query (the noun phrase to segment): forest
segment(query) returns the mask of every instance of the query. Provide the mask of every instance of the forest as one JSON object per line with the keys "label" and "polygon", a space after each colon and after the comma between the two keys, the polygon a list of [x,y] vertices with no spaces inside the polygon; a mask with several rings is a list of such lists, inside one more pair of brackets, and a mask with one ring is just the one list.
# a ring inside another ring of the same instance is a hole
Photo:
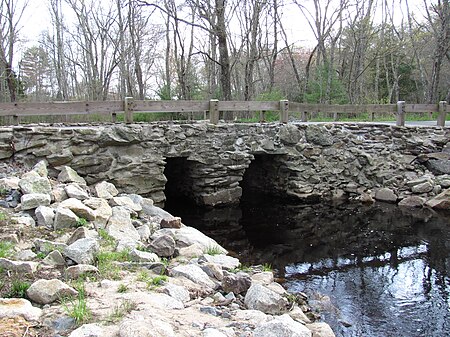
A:
{"label": "forest", "polygon": [[[124,98],[174,100],[273,100],[286,99],[297,102],[343,104],[385,104],[403,100],[409,103],[436,103],[443,100],[450,101],[450,0],[170,0],[41,0],[51,22],[47,27],[28,27],[24,16],[30,8],[28,0],[0,0],[0,102],[39,102],[93,100],[118,100]],[[293,35],[288,13],[311,34],[311,43],[302,43],[304,37]],[[38,41],[27,41],[26,28],[42,29]]]}

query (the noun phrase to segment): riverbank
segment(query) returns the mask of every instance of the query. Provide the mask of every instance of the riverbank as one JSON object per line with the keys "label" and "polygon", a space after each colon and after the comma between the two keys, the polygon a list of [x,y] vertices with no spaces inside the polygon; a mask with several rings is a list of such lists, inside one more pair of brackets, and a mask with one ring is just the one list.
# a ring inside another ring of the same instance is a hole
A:
{"label": "riverbank", "polygon": [[135,194],[120,194],[114,185],[105,181],[89,187],[85,180],[69,167],[63,167],[56,179],[49,177],[45,162],[38,162],[30,172],[21,166],[10,166],[2,172],[0,183],[3,207],[0,211],[0,336],[121,336],[203,336],[212,337],[255,336],[305,336],[323,337],[334,336],[329,326],[322,322],[314,322],[316,315],[310,311],[304,294],[290,294],[274,280],[273,274],[267,266],[244,268],[237,259],[227,255],[227,251],[215,241],[193,228],[183,225],[182,220],[155,206],[152,200]]}

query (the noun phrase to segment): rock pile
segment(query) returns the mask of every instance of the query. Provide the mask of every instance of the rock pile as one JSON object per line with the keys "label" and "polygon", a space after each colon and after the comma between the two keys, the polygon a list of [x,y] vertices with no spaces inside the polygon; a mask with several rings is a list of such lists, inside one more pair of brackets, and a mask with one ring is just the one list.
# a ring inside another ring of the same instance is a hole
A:
{"label": "rock pile", "polygon": [[[0,180],[0,187],[6,196],[1,205],[11,208],[1,211],[0,243],[4,249],[0,253],[0,283],[7,286],[0,289],[0,330],[10,336],[21,336],[28,333],[32,336],[68,336],[72,337],[103,336],[129,337],[134,336],[196,336],[215,337],[252,336],[257,337],[276,336],[328,337],[335,335],[325,323],[313,323],[305,301],[296,303],[274,279],[272,273],[255,268],[245,272],[241,270],[239,260],[227,255],[227,251],[215,241],[193,228],[184,226],[180,218],[175,217],[154,205],[152,200],[135,194],[120,194],[113,184],[104,181],[90,187],[71,167],[62,167],[56,181],[49,178],[45,162],[40,162],[20,177],[6,177]],[[30,282],[20,293],[16,284]]]}

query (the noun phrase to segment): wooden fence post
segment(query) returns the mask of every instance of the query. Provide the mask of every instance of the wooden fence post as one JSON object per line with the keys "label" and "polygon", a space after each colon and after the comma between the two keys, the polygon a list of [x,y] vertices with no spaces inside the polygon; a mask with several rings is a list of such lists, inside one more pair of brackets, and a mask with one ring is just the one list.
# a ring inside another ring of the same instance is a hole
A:
{"label": "wooden fence post", "polygon": [[302,111],[301,116],[301,122],[307,122],[308,118],[308,112],[306,111]]}
{"label": "wooden fence post", "polygon": [[218,108],[219,101],[216,99],[212,99],[209,103],[209,108],[210,122],[213,124],[218,124],[219,120],[219,106]]}
{"label": "wooden fence post", "polygon": [[17,126],[18,124],[19,126],[20,120],[20,119],[18,115],[13,115],[13,125]]}
{"label": "wooden fence post", "polygon": [[405,124],[405,105],[406,107],[405,101],[398,101],[397,104],[396,121],[396,125],[399,126],[404,126]]}
{"label": "wooden fence post", "polygon": [[266,120],[266,111],[262,110],[261,112],[260,110],[260,116],[259,121],[261,122],[265,122]]}
{"label": "wooden fence post", "polygon": [[124,106],[125,118],[125,123],[129,124],[132,123],[133,123],[133,97],[125,97]]}
{"label": "wooden fence post", "polygon": [[334,112],[333,115],[333,119],[334,121],[338,121],[339,120],[339,116],[338,112]]}
{"label": "wooden fence post", "polygon": [[287,100],[280,100],[280,122],[282,123],[286,123],[288,122],[289,114],[289,101]]}
{"label": "wooden fence post", "polygon": [[446,110],[447,102],[445,101],[440,101],[439,104],[439,112],[437,120],[437,126],[441,126],[443,127],[445,126],[446,116]]}

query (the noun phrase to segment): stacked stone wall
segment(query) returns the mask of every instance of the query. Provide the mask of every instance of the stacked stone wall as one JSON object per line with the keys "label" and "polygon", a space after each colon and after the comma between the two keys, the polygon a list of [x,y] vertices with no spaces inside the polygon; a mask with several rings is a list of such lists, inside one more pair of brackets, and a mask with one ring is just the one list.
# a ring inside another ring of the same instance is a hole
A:
{"label": "stacked stone wall", "polygon": [[182,124],[168,123],[152,123],[127,125],[119,124],[91,126],[68,126],[58,127],[42,125],[9,127],[0,127],[0,161],[6,165],[13,162],[31,166],[45,158],[55,175],[65,165],[72,167],[91,184],[103,180],[110,181],[125,193],[135,193],[151,197],[157,204],[165,201],[164,188],[167,181],[164,172],[166,158],[183,157],[187,159],[193,196],[197,203],[212,206],[238,202],[242,192],[240,184],[246,170],[256,155],[273,155],[278,174],[272,185],[276,193],[302,200],[328,198],[346,195],[358,197],[373,194],[381,188],[390,188],[399,200],[412,194],[410,182],[419,179],[430,179],[432,188],[418,193],[428,198],[438,194],[450,179],[446,174],[450,164],[450,128],[432,127],[399,127],[386,125],[337,123],[331,124],[223,124],[215,125],[203,123]]}

